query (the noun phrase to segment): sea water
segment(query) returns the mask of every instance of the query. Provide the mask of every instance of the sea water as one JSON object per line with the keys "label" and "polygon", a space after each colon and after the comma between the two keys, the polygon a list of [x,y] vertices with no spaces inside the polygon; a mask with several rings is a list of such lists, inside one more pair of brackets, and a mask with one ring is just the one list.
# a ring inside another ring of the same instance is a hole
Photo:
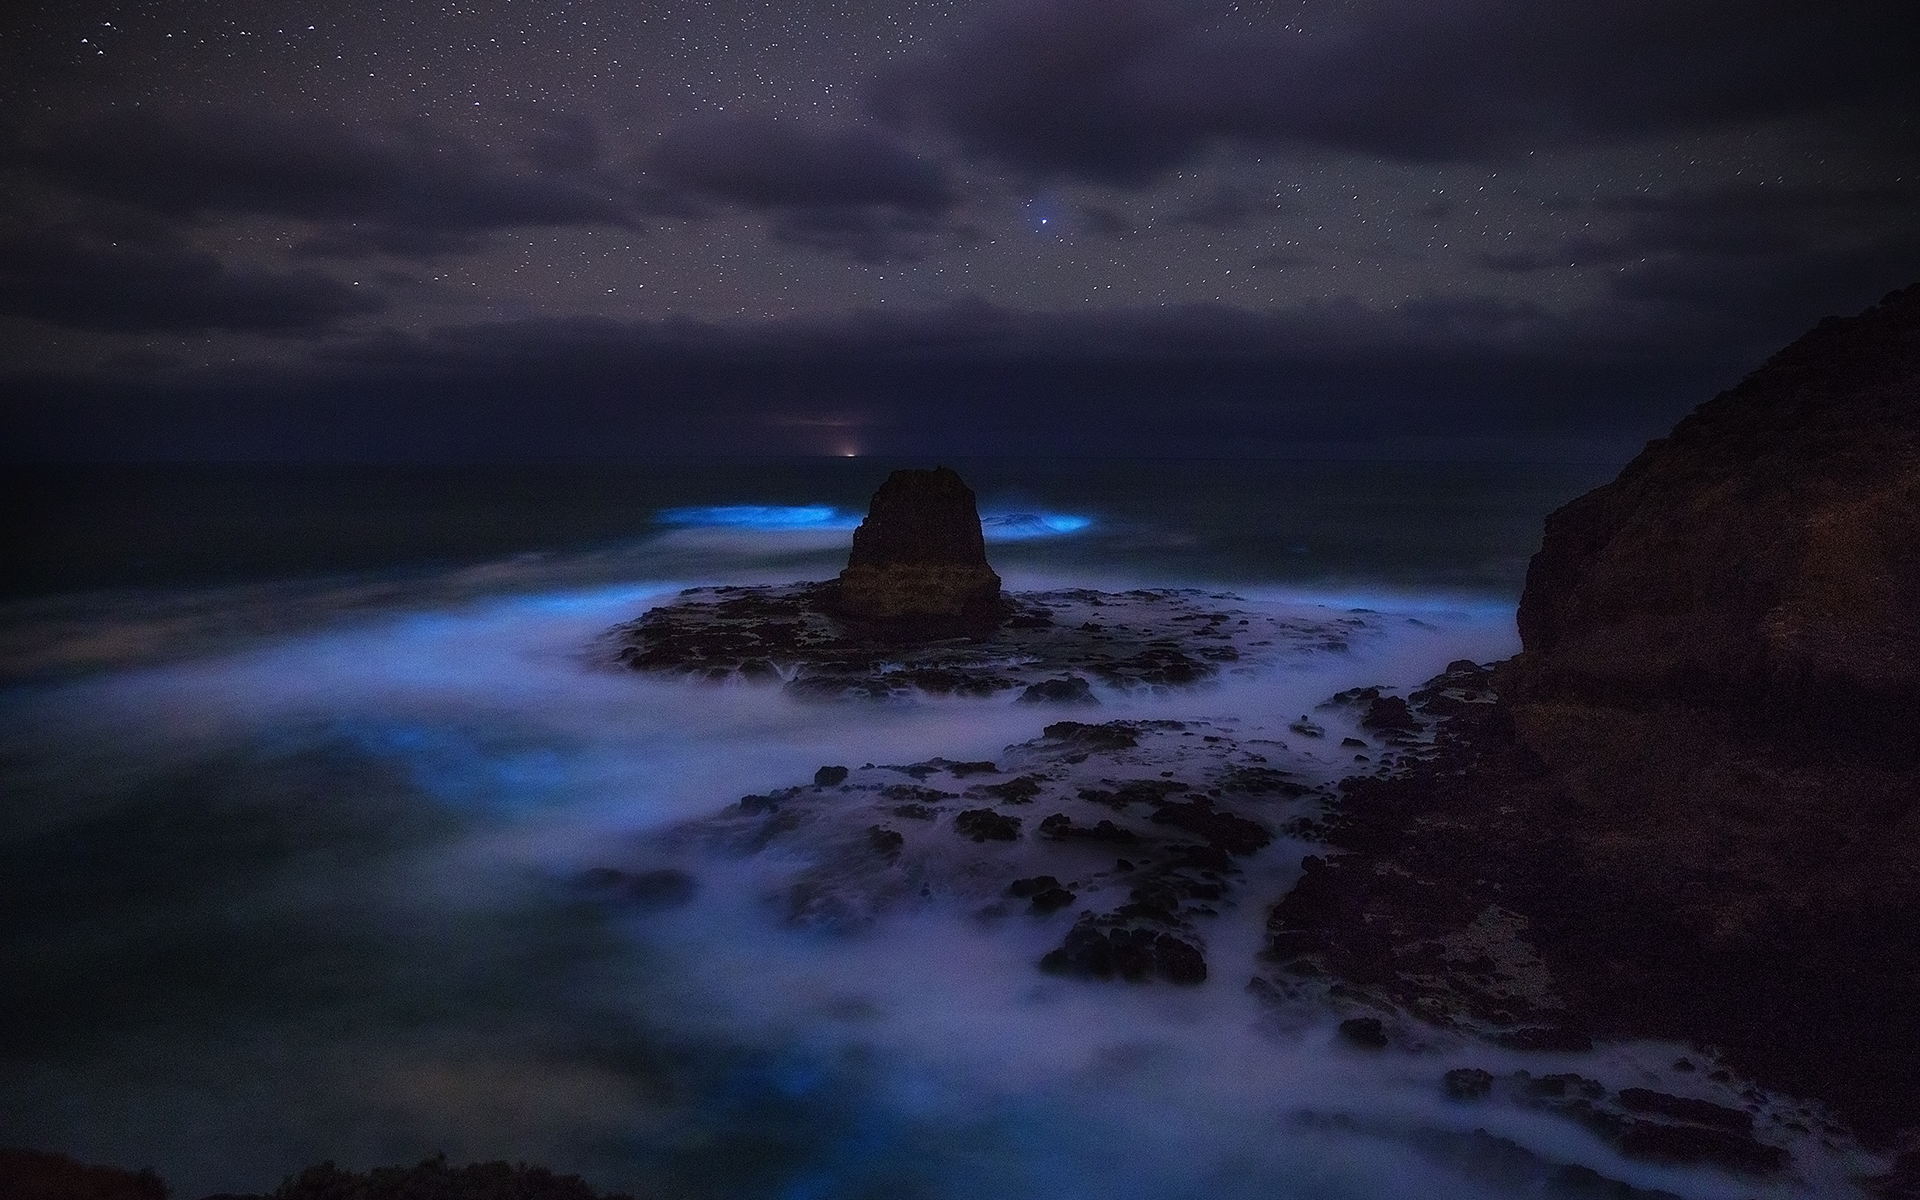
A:
{"label": "sea water", "polygon": [[[1461,1105],[1439,1087],[1449,1067],[1580,1072],[1610,1084],[1673,1087],[1674,1047],[1636,1044],[1546,1056],[1441,1041],[1421,1052],[1366,1052],[1341,1043],[1333,1011],[1276,1018],[1248,990],[1265,916],[1311,847],[1284,838],[1251,865],[1242,903],[1209,931],[1209,981],[1198,988],[1059,980],[1034,969],[1065,925],[987,923],[939,896],[857,929],[795,926],[769,901],[779,855],[704,861],[691,902],[658,912],[596,905],[577,880],[748,794],[808,782],[820,765],[992,759],[1054,718],[1002,697],[876,704],[799,701],[776,688],[660,679],[607,668],[599,636],[689,586],[830,577],[886,464],[855,460],[563,468],[89,468],[17,479],[24,562],[0,615],[0,1140],[163,1173],[181,1196],[270,1189],[289,1171],[327,1158],[351,1167],[449,1157],[537,1161],[643,1197],[1482,1197],[1602,1194],[1567,1166],[1690,1198],[1833,1193],[1872,1161],[1808,1133],[1789,1178],[1761,1181],[1624,1160],[1580,1127],[1525,1109]],[[1202,586],[1309,617],[1369,609],[1372,634],[1211,686],[1156,694],[1103,691],[1100,718],[1207,718],[1259,736],[1347,686],[1416,684],[1454,658],[1497,659],[1517,650],[1512,611],[1543,514],[1611,473],[1611,466],[1008,461],[955,463],[979,492],[990,556],[1009,588]]]}

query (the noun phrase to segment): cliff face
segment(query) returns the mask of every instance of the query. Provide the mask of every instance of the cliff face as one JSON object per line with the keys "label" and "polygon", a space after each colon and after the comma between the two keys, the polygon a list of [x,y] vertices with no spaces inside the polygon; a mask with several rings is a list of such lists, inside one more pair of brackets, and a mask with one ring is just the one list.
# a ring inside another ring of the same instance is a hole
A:
{"label": "cliff face", "polygon": [[1829,318],[1729,391],[1701,406],[1606,485],[1553,513],[1529,571],[1518,619],[1525,652],[1512,676],[1521,700],[1625,705],[1691,704],[1777,726],[1837,732],[1850,728],[1880,742],[1918,742],[1920,726],[1920,291],[1917,284],[1852,319]]}
{"label": "cliff face", "polygon": [[1829,319],[1651,445],[1614,480],[1551,515],[1518,612],[1524,653],[1491,672],[1496,701],[1464,709],[1439,703],[1471,682],[1471,670],[1444,677],[1408,699],[1438,729],[1433,755],[1401,772],[1347,780],[1329,823],[1334,854],[1272,913],[1274,987],[1297,986],[1295,962],[1370,986],[1401,1010],[1444,1015],[1460,1005],[1454,980],[1436,992],[1421,948],[1463,936],[1475,914],[1514,913],[1565,1005],[1531,1015],[1584,1037],[1662,1036],[1710,1045],[1762,1082],[1828,1102],[1870,1137],[1920,1136],[1920,643],[1920,284],[1851,319]]}
{"label": "cliff face", "polygon": [[1524,653],[1500,673],[1517,748],[1545,769],[1520,789],[1567,877],[1583,879],[1609,914],[1579,915],[1562,926],[1587,940],[1594,958],[1579,965],[1596,1012],[1618,1021],[1651,996],[1670,1006],[1670,1031],[1727,1043],[1795,1087],[1876,1109],[1856,1112],[1877,1127],[1920,1100],[1920,990],[1920,709],[1920,284],[1851,319],[1830,318],[1646,448],[1616,479],[1551,515],[1518,612]]}

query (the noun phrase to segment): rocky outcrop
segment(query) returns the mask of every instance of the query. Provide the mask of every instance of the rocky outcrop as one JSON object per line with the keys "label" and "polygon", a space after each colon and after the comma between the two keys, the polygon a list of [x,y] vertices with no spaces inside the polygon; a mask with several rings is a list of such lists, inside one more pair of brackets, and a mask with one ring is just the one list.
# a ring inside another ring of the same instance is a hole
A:
{"label": "rocky outcrop", "polygon": [[1615,480],[1550,515],[1542,547],[1532,562],[1518,617],[1525,652],[1513,673],[1519,698],[1536,703],[1697,706],[1798,730],[1848,727],[1911,752],[1920,743],[1920,534],[1920,284],[1851,319],[1829,318],[1729,391],[1703,405],[1629,464]]}
{"label": "rocky outcrop", "polygon": [[953,469],[941,467],[930,470],[899,470],[892,473],[873,496],[868,515],[855,531],[847,568],[839,576],[839,606],[844,616],[867,621],[918,621],[990,623],[1000,615],[1000,579],[988,565],[975,495]]}
{"label": "rocky outcrop", "polygon": [[[441,1155],[412,1167],[382,1167],[359,1173],[342,1170],[330,1162],[311,1166],[283,1180],[272,1193],[248,1195],[224,1194],[206,1200],[410,1200],[425,1197],[449,1200],[633,1200],[626,1193],[599,1193],[576,1175],[556,1173],[544,1167],[498,1161],[454,1167]],[[111,1167],[83,1165],[63,1155],[31,1150],[0,1150],[0,1195],[21,1200],[167,1200],[171,1189],[152,1170],[130,1172]]]}
{"label": "rocky outcrop", "polygon": [[1519,610],[1523,653],[1483,681],[1496,700],[1451,710],[1431,701],[1474,681],[1468,663],[1415,696],[1410,715],[1441,722],[1433,751],[1395,774],[1347,780],[1328,820],[1329,854],[1272,913],[1268,988],[1286,997],[1334,976],[1384,1010],[1483,1027],[1507,1038],[1668,1037],[1720,1048],[1730,1065],[1768,1085],[1826,1101],[1871,1138],[1920,1131],[1920,819],[1920,286],[1847,320],[1829,319],[1646,449],[1616,480],[1552,514]]}
{"label": "rocky outcrop", "polygon": [[1378,614],[1276,611],[1272,606],[1249,605],[1226,593],[1170,588],[1107,594],[1078,588],[1003,597],[1004,617],[991,628],[967,631],[922,623],[848,621],[840,617],[832,582],[765,587],[694,588],[608,634],[612,659],[633,670],[722,682],[732,680],[783,686],[794,695],[817,699],[907,697],[920,694],[989,696],[1018,689],[1023,700],[1035,703],[1098,704],[1092,684],[1121,690],[1187,687],[1262,668],[1283,656],[1316,650],[1346,651],[1350,640],[1379,632]]}

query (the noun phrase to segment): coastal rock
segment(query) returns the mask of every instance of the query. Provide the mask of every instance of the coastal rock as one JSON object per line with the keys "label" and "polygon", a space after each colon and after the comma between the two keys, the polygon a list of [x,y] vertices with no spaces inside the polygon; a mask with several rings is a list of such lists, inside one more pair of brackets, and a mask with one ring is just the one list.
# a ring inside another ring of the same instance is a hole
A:
{"label": "coastal rock", "polygon": [[1517,618],[1524,648],[1512,680],[1520,700],[1641,706],[1676,702],[1713,708],[1797,731],[1850,726],[1912,754],[1920,738],[1920,450],[1920,284],[1851,319],[1828,318],[1732,389],[1704,404],[1631,462],[1617,478],[1549,516],[1541,549],[1531,562]]}
{"label": "coastal rock", "polygon": [[872,497],[868,514],[855,531],[847,566],[839,578],[839,606],[844,616],[864,621],[938,621],[988,625],[1003,615],[1000,599],[1001,580],[988,564],[975,495],[951,468],[940,467],[930,470],[903,469],[893,472]]}
{"label": "coastal rock", "polygon": [[[1324,824],[1332,849],[1272,911],[1264,994],[1285,998],[1337,986],[1369,1003],[1525,1049],[1581,1048],[1592,1038],[1665,1037],[1715,1048],[1728,1065],[1766,1086],[1827,1103],[1863,1137],[1886,1144],[1920,1127],[1920,799],[1920,285],[1848,320],[1829,319],[1646,449],[1617,479],[1551,515],[1519,608],[1523,654],[1490,672],[1461,662],[1407,697],[1406,712],[1428,741],[1387,770],[1345,780]],[[1627,1154],[1766,1172],[1785,1160],[1711,1105],[1651,1092],[1624,1094],[1609,1135]],[[1363,689],[1337,697],[1350,709],[1376,700]]]}
{"label": "coastal rock", "polygon": [[758,587],[727,586],[692,589],[607,634],[608,657],[633,670],[709,681],[775,684],[808,699],[878,699],[919,694],[989,696],[1012,691],[1031,704],[1096,705],[1094,686],[1123,690],[1191,687],[1231,674],[1252,673],[1287,656],[1318,651],[1345,652],[1353,639],[1381,631],[1378,616],[1283,604],[1250,603],[1228,593],[1183,589],[1137,589],[1117,594],[1078,589],[1022,593],[999,600],[1008,616],[992,629],[934,629],[923,622],[861,622],[842,619],[834,582]]}
{"label": "coastal rock", "polygon": [[[854,929],[892,912],[921,905],[956,906],[988,923],[1012,916],[1057,929],[1055,946],[1035,964],[1050,973],[1091,979],[1196,984],[1208,978],[1206,928],[1242,901],[1250,864],[1272,841],[1270,830],[1318,805],[1330,768],[1314,779],[1264,765],[1273,742],[1241,742],[1230,725],[1206,721],[1129,720],[1101,723],[1055,722],[1034,740],[1008,746],[995,762],[932,761],[851,768],[844,779],[778,789],[661,834],[620,878],[663,871],[661,862],[694,863],[688,852],[717,850],[734,859],[760,856],[764,896],[794,924],[831,929]],[[1031,823],[1008,809],[1048,815]],[[1258,787],[1237,786],[1258,771]]]}

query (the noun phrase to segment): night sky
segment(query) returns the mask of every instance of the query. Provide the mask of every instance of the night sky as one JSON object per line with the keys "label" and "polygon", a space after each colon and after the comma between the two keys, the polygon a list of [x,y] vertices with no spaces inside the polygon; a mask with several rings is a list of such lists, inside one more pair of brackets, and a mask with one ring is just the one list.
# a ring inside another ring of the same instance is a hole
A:
{"label": "night sky", "polygon": [[1827,313],[1855,311],[1920,276],[1920,50],[1908,3],[1493,0],[1267,3],[1101,0],[868,3],[120,3],[67,0],[15,8],[0,24],[0,449],[5,458],[617,458],[669,453],[1000,453],[1620,457]]}

